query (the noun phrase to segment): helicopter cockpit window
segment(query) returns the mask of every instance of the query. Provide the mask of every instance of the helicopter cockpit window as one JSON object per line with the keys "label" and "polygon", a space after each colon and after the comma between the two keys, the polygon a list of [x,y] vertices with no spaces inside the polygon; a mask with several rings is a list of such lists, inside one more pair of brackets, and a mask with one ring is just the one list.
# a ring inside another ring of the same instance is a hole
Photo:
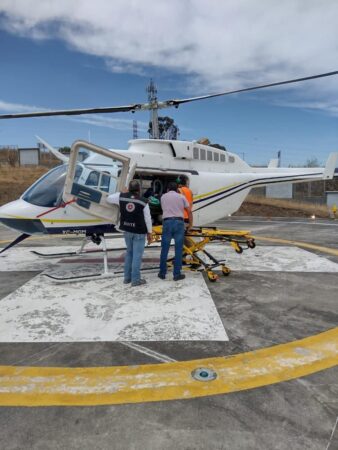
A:
{"label": "helicopter cockpit window", "polygon": [[208,150],[207,153],[207,159],[208,161],[212,161],[213,159],[212,151]]}
{"label": "helicopter cockpit window", "polygon": [[199,159],[199,149],[196,147],[194,147],[193,150],[193,158],[195,159]]}
{"label": "helicopter cockpit window", "polygon": [[222,162],[226,162],[226,158],[224,154],[221,154],[220,157],[220,161]]}
{"label": "helicopter cockpit window", "polygon": [[206,158],[206,150],[201,148],[200,151],[200,158],[201,160],[205,160]]}
{"label": "helicopter cockpit window", "polygon": [[78,164],[76,167],[75,171],[74,180],[76,182],[78,181],[83,171],[83,167]]}
{"label": "helicopter cockpit window", "polygon": [[218,152],[215,152],[214,155],[214,161],[219,161],[219,156],[220,156]]}
{"label": "helicopter cockpit window", "polygon": [[22,198],[27,202],[37,206],[48,207],[52,207],[59,206],[62,201],[62,195],[66,176],[67,166],[66,164],[64,165],[58,166],[50,171],[44,176],[34,185],[29,189],[24,194]]}
{"label": "helicopter cockpit window", "polygon": [[233,156],[229,156],[229,163],[234,163],[235,162],[235,158]]}

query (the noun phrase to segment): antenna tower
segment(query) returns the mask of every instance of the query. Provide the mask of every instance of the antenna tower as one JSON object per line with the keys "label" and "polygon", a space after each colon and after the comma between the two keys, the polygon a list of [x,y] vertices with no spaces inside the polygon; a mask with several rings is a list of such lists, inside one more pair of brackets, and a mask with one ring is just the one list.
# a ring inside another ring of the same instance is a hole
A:
{"label": "antenna tower", "polygon": [[148,94],[148,100],[151,107],[150,112],[150,120],[152,124],[152,138],[155,139],[159,139],[159,133],[158,112],[157,91],[156,85],[154,83],[152,79],[151,78],[149,86],[148,86],[146,90]]}
{"label": "antenna tower", "polygon": [[138,134],[137,121],[135,120],[133,120],[133,139],[138,139]]}

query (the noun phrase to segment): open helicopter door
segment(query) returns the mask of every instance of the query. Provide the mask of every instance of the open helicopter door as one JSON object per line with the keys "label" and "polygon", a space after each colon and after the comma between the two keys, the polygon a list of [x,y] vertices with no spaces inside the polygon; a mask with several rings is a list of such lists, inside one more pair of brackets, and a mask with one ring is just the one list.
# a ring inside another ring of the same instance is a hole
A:
{"label": "open helicopter door", "polygon": [[[106,220],[114,224],[117,223],[119,216],[119,210],[117,206],[109,204],[105,201],[110,194],[122,191],[134,174],[135,166],[130,164],[130,158],[100,147],[85,141],[75,141],[72,146],[69,159],[69,163],[63,195],[64,202],[72,202],[74,206],[85,212]],[[85,163],[79,164],[78,160],[80,149],[88,150],[93,153],[100,155],[102,163],[96,161],[94,166]]]}

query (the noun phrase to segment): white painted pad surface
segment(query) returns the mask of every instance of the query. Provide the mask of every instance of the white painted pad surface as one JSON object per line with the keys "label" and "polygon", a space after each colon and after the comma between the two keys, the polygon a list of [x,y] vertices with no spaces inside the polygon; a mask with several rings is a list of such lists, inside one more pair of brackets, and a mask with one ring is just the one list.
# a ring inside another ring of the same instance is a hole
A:
{"label": "white painted pad surface", "polygon": [[209,291],[201,274],[191,272],[181,283],[170,280],[161,281],[156,274],[147,274],[148,285],[140,287],[126,287],[120,278],[63,285],[53,283],[39,275],[0,301],[1,314],[0,319],[0,342],[58,342],[81,341],[160,341],[183,340],[209,340],[227,341],[228,338]]}
{"label": "white painted pad surface", "polygon": [[217,259],[226,259],[225,264],[235,271],[264,271],[299,272],[338,272],[338,264],[324,257],[294,246],[258,246],[254,249],[245,250],[242,254],[236,254],[232,248],[219,244],[210,244],[206,249]]}
{"label": "white painted pad surface", "polygon": [[[31,252],[36,251],[45,254],[50,254],[70,252],[75,252],[79,249],[79,245],[75,246],[68,246],[63,246],[23,247],[15,247],[10,249],[3,254],[0,255],[0,271],[42,271],[55,265],[59,259],[65,259],[65,256],[55,257],[41,257]],[[112,249],[125,248],[125,242],[123,238],[117,238],[115,239],[107,240],[107,248]],[[98,253],[84,254],[75,256],[74,258],[103,258],[102,253],[96,252]],[[98,246],[91,243],[85,247],[85,251],[98,250],[102,250],[102,245]],[[109,252],[109,257],[113,258],[121,254],[123,251],[117,251]],[[155,255],[158,250],[153,248],[148,252],[154,252]],[[150,246],[160,247],[160,243],[155,243]]]}

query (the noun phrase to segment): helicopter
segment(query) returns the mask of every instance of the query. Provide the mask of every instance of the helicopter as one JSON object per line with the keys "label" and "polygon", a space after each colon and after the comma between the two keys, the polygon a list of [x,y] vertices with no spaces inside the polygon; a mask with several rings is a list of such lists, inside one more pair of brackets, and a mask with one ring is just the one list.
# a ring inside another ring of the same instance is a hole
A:
{"label": "helicopter", "polygon": [[[80,140],[73,142],[69,158],[59,152],[46,142],[39,138],[46,147],[62,160],[63,164],[52,169],[26,190],[20,198],[0,207],[0,223],[22,234],[1,251],[1,253],[34,234],[64,234],[75,233],[82,234],[99,244],[104,234],[117,231],[119,216],[118,207],[107,203],[107,198],[111,193],[124,190],[132,179],[139,179],[143,193],[154,186],[159,195],[165,192],[169,182],[176,180],[178,176],[185,176],[194,195],[193,212],[195,226],[202,226],[232,214],[237,211],[252,188],[283,183],[298,183],[316,180],[325,180],[333,178],[338,156],[337,152],[329,155],[325,168],[278,168],[272,161],[267,168],[258,168],[252,167],[234,153],[197,141],[163,140],[158,138],[158,110],[200,100],[302,82],[309,80],[338,75],[337,71],[322,74],[190,98],[159,101],[155,95],[146,103],[100,108],[62,110],[0,115],[0,119],[16,119],[28,117],[34,117],[124,112],[151,111],[153,139],[130,140],[128,150],[102,148],[92,143]],[[79,155],[82,150],[89,156],[79,163]]]}

